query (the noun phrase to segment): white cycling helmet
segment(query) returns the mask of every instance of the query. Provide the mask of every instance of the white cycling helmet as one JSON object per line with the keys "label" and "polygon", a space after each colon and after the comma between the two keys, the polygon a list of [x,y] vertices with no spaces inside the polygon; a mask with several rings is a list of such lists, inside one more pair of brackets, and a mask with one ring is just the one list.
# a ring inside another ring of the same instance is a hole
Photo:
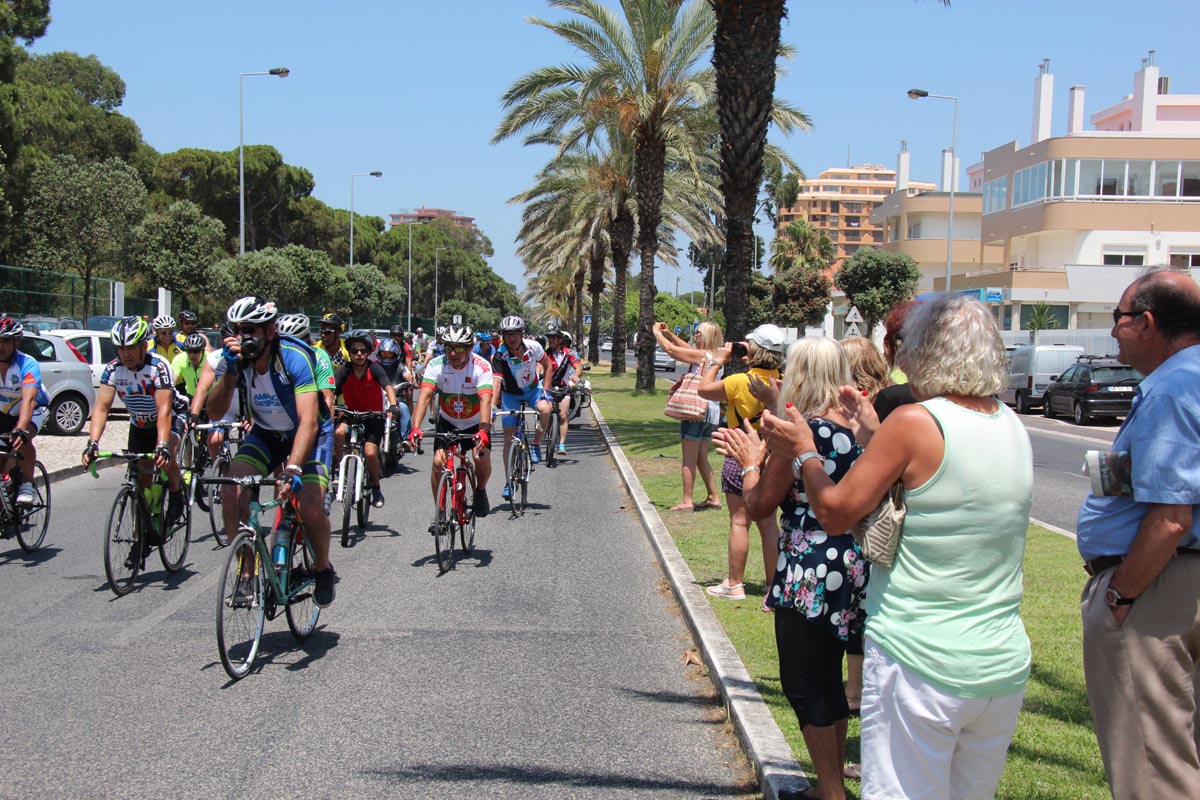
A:
{"label": "white cycling helmet", "polygon": [[508,332],[517,331],[524,332],[526,325],[525,321],[520,316],[514,315],[508,315],[501,322],[499,329],[502,334]]}
{"label": "white cycling helmet", "polygon": [[273,321],[279,316],[275,303],[259,296],[247,296],[236,300],[227,310],[227,320],[234,324],[248,323],[264,325]]}
{"label": "white cycling helmet", "polygon": [[471,345],[474,334],[470,326],[449,325],[444,327],[439,333],[438,338],[442,344]]}
{"label": "white cycling helmet", "polygon": [[115,346],[121,347],[133,346],[148,341],[151,337],[150,328],[142,318],[134,315],[130,315],[122,318],[116,322],[111,330],[111,339]]}
{"label": "white cycling helmet", "polygon": [[167,314],[163,314],[154,318],[152,325],[155,332],[162,330],[173,330],[178,327],[175,319],[171,316]]}
{"label": "white cycling helmet", "polygon": [[282,334],[291,336],[302,339],[308,339],[310,334],[310,321],[307,315],[297,313],[280,316],[277,320],[277,330]]}

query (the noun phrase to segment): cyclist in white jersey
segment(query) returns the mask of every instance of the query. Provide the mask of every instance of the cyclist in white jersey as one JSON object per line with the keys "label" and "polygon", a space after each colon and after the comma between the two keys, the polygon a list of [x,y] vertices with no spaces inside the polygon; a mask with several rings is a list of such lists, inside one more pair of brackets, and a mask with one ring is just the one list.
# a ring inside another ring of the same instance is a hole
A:
{"label": "cyclist in white jersey", "polygon": [[[524,337],[525,323],[521,316],[511,315],[502,320],[500,328],[503,343],[492,359],[493,371],[496,376],[496,403],[502,411],[518,410],[522,401],[538,412],[539,422],[530,450],[531,461],[536,464],[541,461],[541,443],[544,433],[548,430],[552,408],[549,396],[553,368],[542,346],[535,341]],[[516,427],[522,422],[514,416],[503,417],[504,441],[504,464],[507,471],[512,438]],[[539,369],[543,373],[539,379]]]}

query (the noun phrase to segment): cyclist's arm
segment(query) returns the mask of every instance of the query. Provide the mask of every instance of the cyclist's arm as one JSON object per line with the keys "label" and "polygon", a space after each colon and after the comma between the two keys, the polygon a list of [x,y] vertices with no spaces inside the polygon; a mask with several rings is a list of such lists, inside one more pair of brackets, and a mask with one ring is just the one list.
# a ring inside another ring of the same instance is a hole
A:
{"label": "cyclist's arm", "polygon": [[156,420],[157,442],[165,442],[169,443],[172,420],[172,404],[174,397],[174,388],[157,388],[154,393],[157,416]]}
{"label": "cyclist's arm", "polygon": [[[215,379],[215,371],[206,359],[202,363],[201,371],[197,383],[195,395],[191,398],[190,413],[198,417],[205,407],[207,398]],[[214,417],[210,415],[210,419],[219,419],[219,417]]]}
{"label": "cyclist's arm", "polygon": [[421,385],[413,414],[412,426],[412,430],[419,431],[422,424],[434,392],[434,387],[429,384]]}
{"label": "cyclist's arm", "polygon": [[37,399],[41,388],[40,384],[22,386],[21,403],[17,417],[16,428],[20,428],[28,433],[32,433],[31,424],[33,413],[37,406]]}
{"label": "cyclist's arm", "polygon": [[288,465],[303,466],[312,450],[316,437],[318,426],[318,391],[301,392],[295,395],[295,407],[298,420],[291,451],[287,460]]}

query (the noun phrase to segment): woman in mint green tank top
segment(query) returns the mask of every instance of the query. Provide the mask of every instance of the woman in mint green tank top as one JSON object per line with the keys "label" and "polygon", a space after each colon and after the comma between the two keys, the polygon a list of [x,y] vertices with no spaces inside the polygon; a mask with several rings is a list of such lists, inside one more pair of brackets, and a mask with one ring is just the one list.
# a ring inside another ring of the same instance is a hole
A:
{"label": "woman in mint green tank top", "polygon": [[[992,797],[1001,774],[1030,669],[1030,646],[1019,614],[1022,591],[1022,561],[1032,496],[1032,456],[1027,432],[1015,414],[994,398],[1005,380],[1005,352],[991,312],[971,298],[940,296],[914,306],[905,323],[897,362],[907,375],[919,404],[897,408],[881,426],[870,406],[852,387],[843,387],[842,398],[864,453],[840,483],[831,482],[819,459],[807,459],[801,467],[809,503],[827,532],[844,531],[876,507],[896,480],[903,482],[908,510],[893,568],[873,567],[865,605],[867,615],[862,720],[863,798],[913,796],[932,790],[937,797]],[[816,449],[810,429],[790,409],[786,420],[766,413],[761,427],[771,451],[798,455]]]}

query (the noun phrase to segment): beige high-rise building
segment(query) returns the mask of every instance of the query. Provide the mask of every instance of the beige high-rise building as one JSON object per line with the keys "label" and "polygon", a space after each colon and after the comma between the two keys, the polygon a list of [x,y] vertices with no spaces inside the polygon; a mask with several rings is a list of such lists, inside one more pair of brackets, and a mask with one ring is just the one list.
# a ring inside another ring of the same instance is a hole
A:
{"label": "beige high-rise building", "polygon": [[[896,188],[897,172],[882,166],[861,165],[853,167],[826,169],[818,178],[800,182],[800,190],[795,206],[779,209],[777,235],[790,223],[801,219],[828,235],[836,248],[835,263],[850,256],[861,247],[881,247],[884,243],[882,226],[870,221],[871,212]],[[906,181],[912,190],[936,190],[936,184],[920,181]]]}

